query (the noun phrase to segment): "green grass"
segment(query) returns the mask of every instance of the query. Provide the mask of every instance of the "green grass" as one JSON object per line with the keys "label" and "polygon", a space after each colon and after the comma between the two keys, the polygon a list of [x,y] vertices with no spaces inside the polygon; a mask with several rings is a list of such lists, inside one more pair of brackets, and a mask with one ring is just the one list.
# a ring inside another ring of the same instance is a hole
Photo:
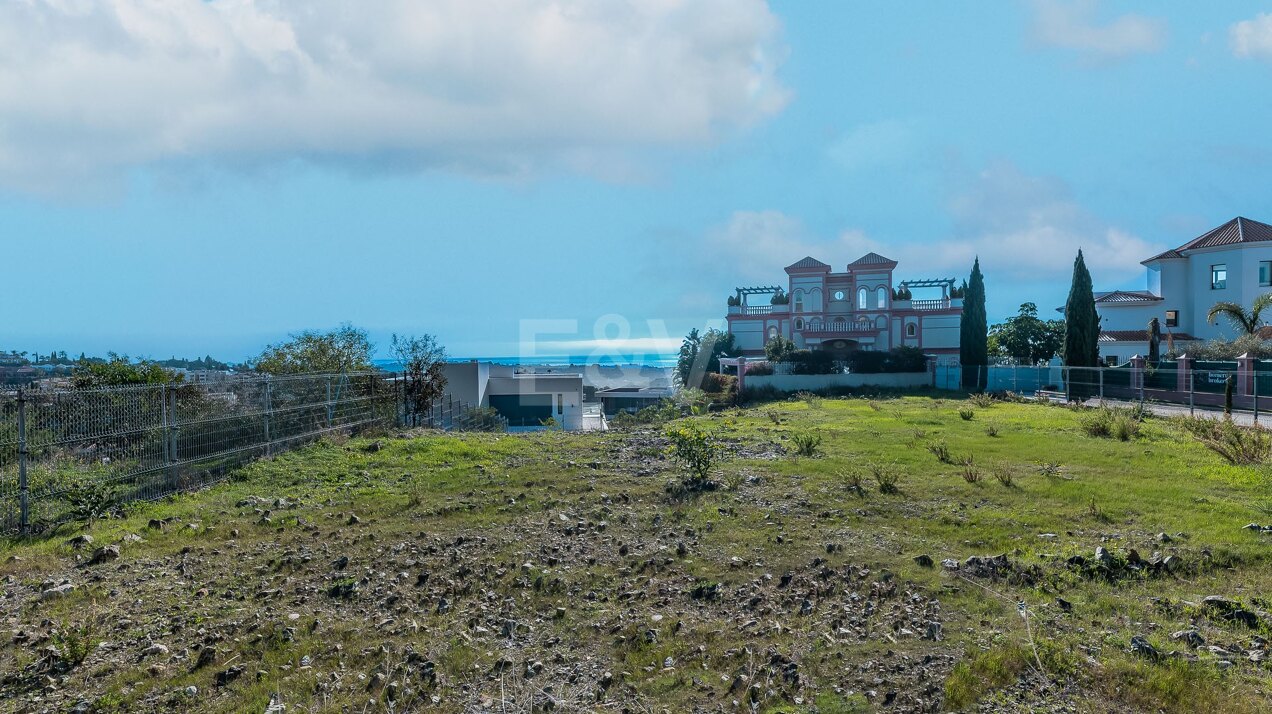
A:
{"label": "green grass", "polygon": [[[589,673],[562,691],[572,696],[608,670],[616,679],[602,700],[676,711],[726,704],[745,695],[726,691],[738,672],[763,672],[771,651],[798,661],[802,689],[766,682],[787,694],[762,702],[760,712],[857,712],[883,705],[864,696],[876,675],[864,663],[928,661],[937,678],[933,695],[954,711],[1032,691],[1073,699],[1089,710],[1260,711],[1272,707],[1272,678],[1237,652],[1223,673],[1205,651],[1196,663],[1144,661],[1128,652],[1132,635],[1146,636],[1163,651],[1184,648],[1168,635],[1195,622],[1208,642],[1239,650],[1257,633],[1208,619],[1188,605],[1214,593],[1257,604],[1272,588],[1268,538],[1242,529],[1270,499],[1268,481],[1260,468],[1230,465],[1169,420],[1148,419],[1131,428],[1091,428],[1092,414],[1062,407],[940,398],[836,399],[810,397],[691,419],[736,454],[715,469],[723,490],[673,500],[664,487],[683,476],[657,432],[422,435],[407,439],[380,437],[384,448],[368,452],[366,439],[328,441],[249,465],[227,482],[205,491],[132,508],[125,519],[98,521],[87,528],[99,545],[139,533],[144,542],[125,542],[119,563],[83,570],[65,540],[80,529],[0,545],[0,575],[14,612],[11,629],[55,630],[70,658],[64,709],[85,697],[105,711],[262,711],[273,691],[287,692],[288,711],[362,710],[371,694],[354,678],[384,671],[410,689],[418,707],[437,695],[437,711],[461,711],[501,692],[489,671],[502,656]],[[1177,555],[1184,567],[1173,577],[1085,578],[1063,564],[1072,555],[1091,557],[1099,545],[1124,561],[1129,551]],[[199,643],[198,631],[219,633],[217,665],[192,671],[187,661],[155,663],[110,654],[115,642],[164,641],[175,651]],[[969,581],[944,573],[939,561],[1002,553],[1032,574],[1027,580]],[[892,627],[909,594],[938,603],[944,638],[936,643]],[[802,617],[799,596],[776,589],[777,576],[793,572],[806,590],[822,568],[853,573]],[[0,681],[0,711],[12,711],[40,694],[34,677]],[[832,615],[891,582],[899,589],[859,615],[863,635]],[[6,639],[0,643],[0,671],[21,672],[36,659],[33,648]],[[39,602],[43,581],[66,577],[78,586],[70,597]],[[436,662],[437,687],[422,685],[408,651]],[[248,667],[241,679],[218,690],[211,680],[230,660]],[[687,591],[704,582],[720,583],[722,601],[691,600]],[[530,627],[510,640],[497,635],[505,615]],[[873,471],[897,474],[896,492],[880,493]],[[452,550],[480,571],[460,578]],[[962,475],[969,460],[987,477],[970,483]],[[585,691],[571,707],[588,712],[597,699]],[[176,518],[163,531],[145,528],[150,518]],[[1015,604],[1029,608],[1033,646]],[[270,499],[264,506],[237,506],[250,495]],[[420,569],[433,572],[427,587],[413,585]],[[589,524],[585,535],[564,535],[577,522]],[[938,561],[934,569],[915,564],[919,553]],[[330,565],[341,554],[351,561],[341,573]],[[950,455],[942,462],[929,447],[940,443]],[[741,606],[756,593],[762,601],[754,611]],[[443,592],[455,609],[436,612]],[[862,475],[862,489],[852,488],[846,474]],[[191,700],[179,691],[192,684],[201,692]],[[274,510],[277,497],[301,504]],[[1010,472],[1010,487],[988,476]],[[916,682],[899,696],[924,691]]]}

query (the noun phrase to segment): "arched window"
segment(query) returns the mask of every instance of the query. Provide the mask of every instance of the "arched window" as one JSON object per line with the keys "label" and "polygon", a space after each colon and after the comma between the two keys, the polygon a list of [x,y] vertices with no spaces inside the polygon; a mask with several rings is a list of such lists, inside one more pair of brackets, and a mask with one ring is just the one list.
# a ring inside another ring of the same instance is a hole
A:
{"label": "arched window", "polygon": [[804,326],[804,322],[802,318],[796,318],[795,323],[795,330],[802,330]]}
{"label": "arched window", "polygon": [[867,288],[863,287],[858,290],[858,309],[861,310],[867,309],[868,293]]}
{"label": "arched window", "polygon": [[769,340],[776,338],[778,334],[778,329],[775,325],[768,328],[768,336]]}
{"label": "arched window", "polygon": [[915,337],[917,333],[917,327],[915,323],[908,323],[906,326],[906,337]]}
{"label": "arched window", "polygon": [[887,307],[888,293],[888,289],[885,287],[878,287],[877,293],[878,307],[882,309]]}
{"label": "arched window", "polygon": [[794,304],[794,311],[798,313],[799,312],[803,312],[804,310],[803,293],[796,293]]}

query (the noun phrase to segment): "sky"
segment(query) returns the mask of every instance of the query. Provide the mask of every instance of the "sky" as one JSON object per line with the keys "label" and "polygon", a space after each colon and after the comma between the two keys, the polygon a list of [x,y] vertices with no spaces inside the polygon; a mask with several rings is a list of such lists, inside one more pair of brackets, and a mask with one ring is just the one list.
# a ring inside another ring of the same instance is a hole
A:
{"label": "sky", "polygon": [[349,323],[366,328],[383,348],[392,334],[435,334],[454,356],[666,351],[690,328],[720,323],[734,286],[784,283],[783,267],[809,254],[839,269],[871,249],[899,261],[896,278],[965,277],[979,255],[992,322],[1031,300],[1046,314],[1065,300],[1075,252],[1082,248],[1098,289],[1144,288],[1142,260],[1238,215],[1272,222],[1272,15],[1263,3],[1032,1],[847,3],[800,0],[438,0],[424,4],[406,0],[23,0],[0,4],[0,349],[243,359],[297,331]]}

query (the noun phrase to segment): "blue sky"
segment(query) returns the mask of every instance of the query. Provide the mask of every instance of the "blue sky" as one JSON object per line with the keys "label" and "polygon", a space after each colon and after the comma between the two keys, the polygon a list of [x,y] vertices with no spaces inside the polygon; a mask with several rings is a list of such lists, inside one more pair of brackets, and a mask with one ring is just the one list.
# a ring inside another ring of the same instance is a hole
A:
{"label": "blue sky", "polygon": [[1141,259],[1238,215],[1272,221],[1268,190],[1272,162],[1272,17],[1260,3],[975,2],[881,3],[640,0],[628,3],[510,2],[365,2],[353,18],[335,1],[256,3],[121,0],[84,4],[37,1],[0,8],[0,231],[4,241],[6,297],[0,304],[0,348],[246,357],[293,331],[353,322],[385,344],[390,333],[435,333],[457,355],[587,351],[597,335],[636,349],[673,343],[688,329],[720,318],[734,285],[781,282],[783,266],[809,254],[839,267],[871,249],[899,260],[898,277],[963,277],[978,254],[985,269],[991,320],[1006,317],[1024,300],[1048,309],[1063,302],[1075,249],[1085,248],[1098,288],[1143,287]]}

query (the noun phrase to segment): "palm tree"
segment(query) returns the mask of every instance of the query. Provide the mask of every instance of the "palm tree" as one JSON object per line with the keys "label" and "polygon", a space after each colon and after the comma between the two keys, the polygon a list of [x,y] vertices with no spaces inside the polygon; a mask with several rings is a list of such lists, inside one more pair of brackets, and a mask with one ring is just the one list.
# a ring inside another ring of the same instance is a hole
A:
{"label": "palm tree", "polygon": [[1214,304],[1207,314],[1207,323],[1213,323],[1221,315],[1228,319],[1231,324],[1239,328],[1246,334],[1255,334],[1263,325],[1262,313],[1272,307],[1272,293],[1267,293],[1257,297],[1253,302],[1248,313],[1239,303],[1229,302],[1221,302]]}

